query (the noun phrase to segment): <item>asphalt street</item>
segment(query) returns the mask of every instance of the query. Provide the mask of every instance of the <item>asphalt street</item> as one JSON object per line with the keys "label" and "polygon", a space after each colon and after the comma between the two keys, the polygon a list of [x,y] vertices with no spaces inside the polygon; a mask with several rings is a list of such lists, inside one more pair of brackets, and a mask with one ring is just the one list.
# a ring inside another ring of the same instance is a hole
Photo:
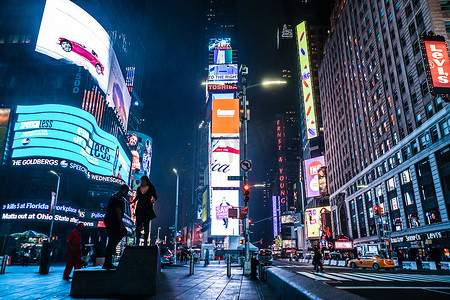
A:
{"label": "asphalt street", "polygon": [[450,272],[446,271],[421,271],[395,270],[378,270],[357,268],[353,269],[346,267],[324,266],[324,273],[314,273],[312,264],[302,263],[286,260],[275,260],[274,265],[296,274],[310,278],[360,296],[370,299],[427,299],[431,297],[434,299],[450,299]]}

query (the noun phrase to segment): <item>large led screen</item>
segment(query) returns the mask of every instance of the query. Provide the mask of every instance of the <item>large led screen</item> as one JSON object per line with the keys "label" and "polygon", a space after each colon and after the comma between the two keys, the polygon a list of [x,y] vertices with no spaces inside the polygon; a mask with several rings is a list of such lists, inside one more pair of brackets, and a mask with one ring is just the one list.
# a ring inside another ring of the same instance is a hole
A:
{"label": "large led screen", "polygon": [[422,52],[425,65],[429,86],[431,93],[438,96],[448,97],[450,94],[450,68],[449,55],[444,36],[432,35],[425,35],[421,37]]}
{"label": "large led screen", "polygon": [[239,99],[214,99],[212,105],[212,136],[215,137],[224,136],[231,137],[235,137],[239,135],[239,127],[240,123],[239,118]]}
{"label": "large led screen", "polygon": [[239,190],[217,190],[213,189],[211,195],[211,236],[235,236],[239,235],[239,219],[234,219],[228,218],[228,209],[231,207],[239,207]]}
{"label": "large led screen", "polygon": [[208,51],[209,49],[209,51],[217,49],[231,49],[231,39],[229,38],[213,38],[209,40]]}
{"label": "large led screen", "polygon": [[125,129],[127,129],[129,112],[130,107],[131,103],[131,97],[127,87],[117,58],[114,52],[111,50],[111,70],[110,72],[108,90],[106,100],[109,106],[115,109],[118,118],[122,123]]}
{"label": "large led screen", "polygon": [[238,65],[236,64],[227,64],[223,65],[210,65],[209,68],[209,73],[208,80],[211,81],[218,81],[233,82],[233,83],[238,81]]}
{"label": "large led screen", "polygon": [[318,207],[305,210],[305,223],[307,231],[306,234],[306,239],[317,239],[319,238],[323,240],[331,240],[332,235],[331,218],[331,213],[330,206],[325,206],[323,207]]}
{"label": "large led screen", "polygon": [[230,49],[222,49],[220,50],[214,50],[214,64],[231,64],[232,62],[232,50]]}
{"label": "large led screen", "polygon": [[213,139],[212,142],[210,169],[210,183],[211,187],[240,187],[240,181],[236,180],[228,180],[228,176],[240,176],[240,160],[239,139]]}
{"label": "large led screen", "polygon": [[[48,105],[22,106],[17,106],[17,121],[14,125],[14,138],[12,148],[12,165],[35,164],[42,164],[41,161],[49,161],[53,159],[63,159],[69,162],[61,162],[61,166],[66,167],[70,161],[84,166],[80,171],[85,172],[88,177],[99,175],[122,179],[128,184],[131,163],[117,139],[99,128],[94,117],[85,111],[77,108],[63,105]],[[33,159],[23,160],[23,158],[50,158],[48,159]]]}
{"label": "large led screen", "polygon": [[0,165],[2,162],[8,134],[8,128],[10,116],[10,108],[0,108]]}
{"label": "large led screen", "polygon": [[304,117],[306,125],[306,130],[307,138],[310,139],[314,138],[318,136],[317,129],[315,111],[314,103],[315,105],[314,92],[311,77],[312,72],[311,67],[309,56],[309,47],[307,37],[306,21],[305,21],[296,26],[297,32],[297,40],[299,63],[299,72],[301,75],[300,82],[302,93],[304,112]]}
{"label": "large led screen", "polygon": [[319,173],[319,169],[324,166],[324,156],[320,156],[315,158],[306,160],[304,162],[305,166],[304,170],[305,174],[304,175],[306,187],[306,197],[319,197],[320,195]]}
{"label": "large led screen", "polygon": [[139,132],[134,132],[130,131],[128,138],[128,146],[132,154],[132,164],[131,171],[142,173],[143,175],[150,176],[152,155],[152,151],[153,139],[149,136]]}
{"label": "large led screen", "polygon": [[110,69],[110,47],[111,49],[110,37],[100,24],[85,11],[70,1],[66,0],[47,0],[42,19],[36,46],[36,51],[40,52],[53,58],[85,67],[97,81],[99,86],[105,93],[107,92]]}

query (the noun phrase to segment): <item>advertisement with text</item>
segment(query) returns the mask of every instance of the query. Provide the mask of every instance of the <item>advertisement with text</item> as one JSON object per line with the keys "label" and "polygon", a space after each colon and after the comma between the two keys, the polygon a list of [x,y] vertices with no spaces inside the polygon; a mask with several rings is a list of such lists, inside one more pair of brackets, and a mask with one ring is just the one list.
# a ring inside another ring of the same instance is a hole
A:
{"label": "advertisement with text", "polygon": [[225,236],[230,235],[234,236],[239,235],[239,219],[232,219],[228,218],[228,209],[231,207],[235,207],[239,206],[239,190],[219,190],[213,189],[211,196],[211,236]]}

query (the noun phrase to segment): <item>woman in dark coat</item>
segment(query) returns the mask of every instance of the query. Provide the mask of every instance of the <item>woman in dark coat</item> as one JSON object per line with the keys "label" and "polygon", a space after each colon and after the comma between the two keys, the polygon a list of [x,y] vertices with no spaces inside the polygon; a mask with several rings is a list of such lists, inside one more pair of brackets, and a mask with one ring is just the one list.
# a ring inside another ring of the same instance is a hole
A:
{"label": "woman in dark coat", "polygon": [[131,203],[137,202],[135,213],[136,217],[136,245],[139,245],[141,234],[142,227],[144,227],[144,246],[147,246],[149,233],[149,222],[153,219],[157,217],[153,209],[153,203],[157,200],[157,196],[155,188],[146,175],[141,178],[141,184],[137,191],[136,197]]}

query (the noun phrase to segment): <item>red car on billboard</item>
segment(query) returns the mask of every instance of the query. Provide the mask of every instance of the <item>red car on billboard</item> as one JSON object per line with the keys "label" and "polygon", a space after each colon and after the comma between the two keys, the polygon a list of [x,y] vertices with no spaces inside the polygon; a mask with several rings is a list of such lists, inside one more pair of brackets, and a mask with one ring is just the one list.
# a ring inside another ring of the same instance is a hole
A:
{"label": "red car on billboard", "polygon": [[95,68],[97,73],[103,75],[104,67],[100,62],[98,59],[98,56],[94,50],[90,49],[89,49],[85,46],[79,43],[72,41],[69,40],[65,38],[59,38],[59,43],[58,43],[65,52],[70,52],[72,51],[83,57],[91,63]]}

